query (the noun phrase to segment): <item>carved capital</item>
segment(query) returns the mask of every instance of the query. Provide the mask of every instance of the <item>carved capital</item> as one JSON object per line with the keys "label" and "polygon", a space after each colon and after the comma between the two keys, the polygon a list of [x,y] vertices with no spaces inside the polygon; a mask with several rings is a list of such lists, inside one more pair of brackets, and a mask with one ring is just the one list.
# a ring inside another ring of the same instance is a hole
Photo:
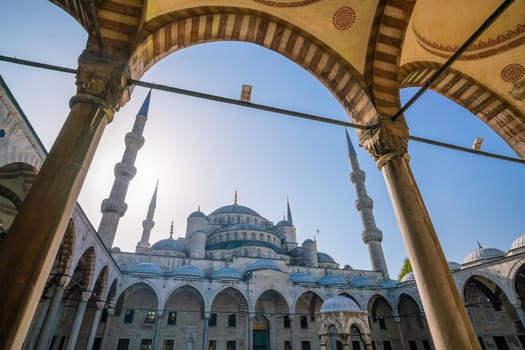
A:
{"label": "carved capital", "polygon": [[97,300],[96,305],[97,310],[102,310],[105,305],[105,302],[103,301],[98,301]]}
{"label": "carved capital", "polygon": [[81,298],[80,296],[81,302],[87,302],[91,296],[92,292],[90,291],[83,291],[81,294]]}
{"label": "carved capital", "polygon": [[402,118],[393,122],[389,120],[382,120],[378,122],[378,124],[368,129],[361,132],[359,136],[361,144],[376,161],[378,168],[381,168],[385,163],[394,158],[406,156],[407,154],[408,138],[408,128],[404,120]]}
{"label": "carved capital", "polygon": [[106,108],[112,111],[118,110],[123,104],[129,100],[127,85],[127,68],[125,63],[118,61],[109,59],[101,60],[98,54],[85,50],[79,58],[79,66],[77,72],[76,82],[78,95],[92,96],[99,100],[104,104],[103,108]]}

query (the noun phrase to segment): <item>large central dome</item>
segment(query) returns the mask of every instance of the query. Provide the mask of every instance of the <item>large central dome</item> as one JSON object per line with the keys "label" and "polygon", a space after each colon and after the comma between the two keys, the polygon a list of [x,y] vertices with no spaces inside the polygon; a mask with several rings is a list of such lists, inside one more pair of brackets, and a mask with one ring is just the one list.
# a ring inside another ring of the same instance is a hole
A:
{"label": "large central dome", "polygon": [[245,214],[257,216],[260,216],[257,212],[247,207],[236,204],[232,204],[234,205],[228,205],[217,209],[210,214],[210,215],[223,214]]}

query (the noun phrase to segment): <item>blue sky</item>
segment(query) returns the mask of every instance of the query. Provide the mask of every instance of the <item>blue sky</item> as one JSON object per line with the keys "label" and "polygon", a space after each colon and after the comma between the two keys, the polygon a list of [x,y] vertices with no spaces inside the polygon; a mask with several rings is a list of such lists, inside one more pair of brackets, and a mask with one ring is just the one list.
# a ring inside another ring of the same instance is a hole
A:
{"label": "blue sky", "polygon": [[[144,135],[147,140],[136,161],[138,173],[131,183],[127,197],[128,211],[120,224],[115,243],[124,250],[133,251],[142,231],[141,227],[156,181],[160,180],[158,202],[151,242],[168,237],[170,221],[175,220],[175,236],[184,236],[186,217],[199,206],[206,213],[233,202],[234,190],[238,191],[240,204],[250,207],[276,223],[285,213],[286,197],[289,196],[299,242],[312,237],[319,228],[318,249],[334,257],[342,265],[348,264],[357,269],[370,269],[366,246],[361,241],[361,222],[354,206],[355,194],[348,177],[349,169],[343,128],[153,90],[149,118]],[[411,166],[448,259],[461,263],[465,255],[477,246],[476,239],[484,246],[508,250],[513,240],[525,231],[525,217],[523,209],[525,166],[481,157],[410,141]],[[296,110],[343,120],[349,120],[338,102],[315,78],[294,63],[275,53],[252,44],[219,42],[191,47],[174,53],[157,64],[143,76],[143,80],[235,98],[239,96],[242,83],[253,85],[252,102]],[[85,44],[86,34],[77,23],[59,8],[46,1],[8,1],[0,15],[0,54],[75,68],[77,59]],[[74,76],[0,62],[0,72],[46,146],[50,147],[68,113],[68,99],[75,94]],[[470,113],[439,95],[429,92],[406,113],[411,134],[469,147],[476,136],[484,137],[483,150],[513,156],[514,152],[491,130]],[[113,167],[122,157],[125,133],[129,130],[148,90],[136,87],[131,101],[118,112],[104,134],[79,200],[94,226],[98,227],[101,201],[108,196],[113,180]],[[384,236],[383,247],[391,275],[396,277],[406,253],[383,179],[371,158],[361,148],[356,146],[362,168],[367,172],[367,191],[374,200],[376,221]],[[415,90],[402,90],[402,97],[405,101]],[[351,140],[357,145],[356,133],[350,129]]]}

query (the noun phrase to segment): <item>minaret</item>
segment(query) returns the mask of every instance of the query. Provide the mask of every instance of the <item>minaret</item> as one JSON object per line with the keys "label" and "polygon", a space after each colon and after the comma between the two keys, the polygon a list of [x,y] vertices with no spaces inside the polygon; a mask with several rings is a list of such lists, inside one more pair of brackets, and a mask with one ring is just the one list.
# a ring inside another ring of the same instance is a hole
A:
{"label": "minaret", "polygon": [[288,196],[287,199],[287,221],[291,224],[293,224],[293,222],[290,206]]}
{"label": "minaret", "polygon": [[137,244],[136,249],[136,253],[142,253],[151,247],[149,241],[151,230],[154,226],[155,222],[153,220],[154,214],[156,207],[157,194],[158,186],[158,180],[156,186],[150,202],[146,219],[142,222],[143,230],[141,240]]}
{"label": "minaret", "polygon": [[102,218],[99,227],[98,232],[104,243],[108,249],[112,247],[117,227],[120,219],[125,213],[128,205],[124,202],[129,183],[136,173],[136,169],[134,165],[138,150],[143,146],[145,140],[142,135],[147,118],[149,108],[151,92],[151,90],[146,97],[136,118],[132,131],[126,134],[125,139],[126,148],[121,162],[117,163],[114,169],[115,179],[110,194],[109,198],[103,200],[101,206]]}
{"label": "minaret", "polygon": [[373,200],[368,196],[365,185],[366,174],[360,168],[357,156],[350,139],[347,130],[345,130],[348,149],[348,154],[352,171],[350,174],[350,179],[355,188],[357,196],[355,203],[356,207],[360,214],[363,228],[362,235],[363,242],[368,245],[369,252],[372,268],[372,270],[382,272],[384,279],[389,279],[388,271],[381,243],[383,236],[381,231],[377,228],[373,213]]}

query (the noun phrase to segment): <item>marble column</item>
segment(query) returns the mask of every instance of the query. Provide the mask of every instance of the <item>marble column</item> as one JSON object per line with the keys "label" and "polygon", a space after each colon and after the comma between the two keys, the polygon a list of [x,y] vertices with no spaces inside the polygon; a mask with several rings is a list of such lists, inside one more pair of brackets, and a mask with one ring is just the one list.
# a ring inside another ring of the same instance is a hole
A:
{"label": "marble column", "polygon": [[206,350],[207,349],[208,337],[208,331],[209,325],[210,313],[209,312],[205,312],[203,320],[204,320],[203,325],[203,331],[202,346],[202,350]]}
{"label": "marble column", "polygon": [[79,332],[81,326],[88,301],[91,295],[91,291],[82,292],[80,300],[76,310],[71,331],[69,337],[67,345],[66,350],[72,350],[75,348]]}
{"label": "marble column", "polygon": [[90,350],[92,349],[99,323],[105,302],[101,301],[97,301],[99,302],[96,302],[96,311],[94,315],[93,320],[90,331],[86,347],[86,350]]}
{"label": "marble column", "polygon": [[0,288],[0,299],[4,305],[10,305],[0,316],[0,349],[20,349],[48,277],[86,175],[105,127],[112,119],[114,110],[118,109],[127,97],[126,60],[116,61],[108,57],[102,61],[99,54],[86,49],[79,58],[79,66],[77,72],[77,94],[70,101],[71,111],[42,166],[13,223],[7,236],[0,247],[0,285],[11,288]]}
{"label": "marble column", "polygon": [[401,327],[400,316],[396,313],[398,312],[394,312],[393,318],[397,328],[399,335],[399,342],[400,340],[402,350],[407,350],[405,337]]}
{"label": "marble column", "polygon": [[111,348],[111,344],[108,339],[109,335],[109,331],[112,319],[115,312],[115,311],[114,307],[110,305],[107,309],[107,318],[105,324],[101,341],[101,344],[100,349],[102,349]]}
{"label": "marble column", "polygon": [[58,319],[57,315],[65,289],[65,287],[69,282],[70,278],[66,276],[62,276],[59,281],[55,288],[51,302],[47,312],[45,320],[43,325],[37,342],[34,350],[47,350],[49,346],[50,341],[53,335],[52,332],[55,328]]}
{"label": "marble column", "polygon": [[253,349],[253,319],[255,318],[255,314],[251,313],[248,316],[248,349],[251,350]]}
{"label": "marble column", "polygon": [[415,276],[416,282],[436,349],[481,349],[464,307],[428,213],[409,165],[407,150],[408,140],[408,129],[403,119],[394,122],[382,120],[375,128],[361,132],[360,139],[364,147],[374,158],[384,177],[402,235]]}
{"label": "marble column", "polygon": [[[51,303],[52,296],[46,298],[41,302],[42,304],[40,308],[40,312],[36,311],[39,315],[38,320],[35,320],[32,324],[27,335],[22,349],[26,350],[30,349],[34,349],[44,322]],[[53,292],[54,294],[54,289]]]}
{"label": "marble column", "polygon": [[290,323],[290,342],[291,350],[298,350],[297,345],[296,347],[295,332],[295,315],[288,315]]}
{"label": "marble column", "polygon": [[521,305],[522,304],[514,304],[514,307],[518,316],[520,321],[521,321],[523,327],[525,327],[525,311]]}
{"label": "marble column", "polygon": [[155,350],[162,348],[161,344],[159,344],[160,340],[160,330],[162,322],[163,316],[163,311],[157,311],[154,329],[154,334],[152,342],[152,349]]}

